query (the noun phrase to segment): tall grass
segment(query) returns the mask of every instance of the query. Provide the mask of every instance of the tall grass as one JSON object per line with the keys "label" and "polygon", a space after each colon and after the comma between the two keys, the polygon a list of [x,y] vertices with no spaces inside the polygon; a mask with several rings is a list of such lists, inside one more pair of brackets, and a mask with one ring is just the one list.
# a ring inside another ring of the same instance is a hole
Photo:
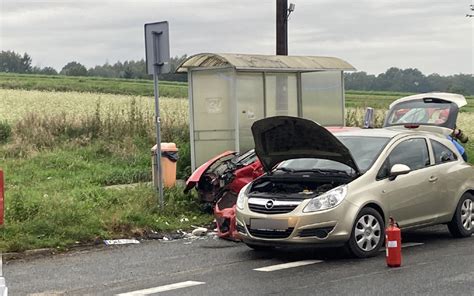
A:
{"label": "tall grass", "polygon": [[[148,186],[140,186],[123,190],[108,190],[103,187],[109,185],[147,182],[151,180],[151,148],[155,141],[154,110],[141,103],[135,96],[117,105],[114,101],[88,100],[95,103],[90,112],[72,112],[66,109],[62,112],[36,112],[29,110],[6,125],[11,131],[0,148],[1,167],[6,175],[6,226],[0,229],[0,251],[20,251],[31,248],[46,247],[66,248],[79,242],[92,242],[107,238],[137,236],[145,236],[152,231],[165,231],[189,228],[191,224],[210,223],[211,217],[201,213],[195,196],[182,194],[182,188],[167,189],[165,193],[166,208],[158,208],[154,190]],[[190,173],[189,134],[187,119],[187,107],[184,100],[168,100],[162,111],[162,139],[166,142],[176,142],[179,149],[178,178],[184,178]],[[44,92],[42,101],[35,102],[39,106],[48,102],[48,94]],[[81,108],[82,100],[75,100],[76,108]]]}

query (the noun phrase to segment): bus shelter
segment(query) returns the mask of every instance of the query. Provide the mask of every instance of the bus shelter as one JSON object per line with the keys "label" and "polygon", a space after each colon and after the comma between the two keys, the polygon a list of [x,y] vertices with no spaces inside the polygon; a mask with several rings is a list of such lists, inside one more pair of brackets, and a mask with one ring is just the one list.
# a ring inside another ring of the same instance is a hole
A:
{"label": "bus shelter", "polygon": [[202,53],[189,57],[178,66],[176,73],[188,73],[188,91],[189,103],[191,154],[192,170],[223,151],[232,150],[243,152],[254,147],[251,126],[255,120],[278,115],[295,116],[310,119],[327,126],[344,126],[344,72],[356,69],[344,60],[333,57],[226,54]]}

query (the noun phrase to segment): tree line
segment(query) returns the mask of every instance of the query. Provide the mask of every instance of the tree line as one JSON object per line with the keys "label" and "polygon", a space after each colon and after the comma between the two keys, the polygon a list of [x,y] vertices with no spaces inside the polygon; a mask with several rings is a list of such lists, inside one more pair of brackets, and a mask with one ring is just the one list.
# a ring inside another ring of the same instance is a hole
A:
{"label": "tree line", "polygon": [[415,68],[401,69],[393,67],[378,75],[367,74],[366,72],[361,72],[345,73],[345,88],[350,90],[377,91],[411,92],[418,93],[436,91],[458,93],[465,95],[474,95],[474,76],[467,74],[459,74],[446,76],[442,76],[436,73],[425,76],[422,72]]}
{"label": "tree line", "polygon": [[[147,74],[146,69],[146,63],[144,59],[136,61],[132,60],[123,62],[118,61],[113,64],[107,62],[102,65],[97,65],[88,69],[82,64],[76,61],[72,61],[63,66],[59,72],[52,67],[44,67],[32,66],[32,60],[29,54],[25,53],[22,55],[13,51],[0,51],[0,72],[37,74],[52,75],[81,76],[89,76],[113,78],[138,79],[152,79],[152,76]],[[187,55],[170,57],[171,72],[166,74],[159,75],[159,79],[163,80],[180,81],[186,81],[188,76],[173,73],[182,60],[187,59]]]}
{"label": "tree line", "polygon": [[[416,93],[434,91],[440,91],[458,93],[466,95],[474,95],[474,76],[466,74],[459,74],[447,76],[442,76],[436,73],[426,76],[422,72],[415,68],[401,69],[393,67],[383,73],[376,75],[361,72],[345,73],[345,88],[351,90],[374,91],[412,92]],[[146,73],[146,64],[144,59],[136,61],[132,60],[122,62],[118,61],[113,64],[106,63],[102,65],[97,65],[88,69],[80,63],[75,61],[68,62],[59,72],[52,67],[44,67],[32,66],[32,59],[27,53],[21,54],[11,51],[0,51],[0,72],[23,73],[54,75],[81,76],[90,76],[114,78],[137,79],[152,79],[152,77]],[[178,56],[172,57],[170,61],[172,73],[159,75],[161,80],[183,81],[187,81],[187,75],[175,74],[173,72],[182,61],[186,59],[187,55]]]}

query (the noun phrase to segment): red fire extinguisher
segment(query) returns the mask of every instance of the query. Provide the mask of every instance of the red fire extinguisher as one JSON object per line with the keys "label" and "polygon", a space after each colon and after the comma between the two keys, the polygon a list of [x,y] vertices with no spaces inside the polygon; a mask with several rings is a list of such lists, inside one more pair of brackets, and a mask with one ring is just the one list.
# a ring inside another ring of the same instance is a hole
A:
{"label": "red fire extinguisher", "polygon": [[391,216],[389,219],[389,225],[386,231],[386,240],[385,238],[386,246],[386,262],[389,267],[400,267],[402,258],[401,253],[401,231],[397,224]]}

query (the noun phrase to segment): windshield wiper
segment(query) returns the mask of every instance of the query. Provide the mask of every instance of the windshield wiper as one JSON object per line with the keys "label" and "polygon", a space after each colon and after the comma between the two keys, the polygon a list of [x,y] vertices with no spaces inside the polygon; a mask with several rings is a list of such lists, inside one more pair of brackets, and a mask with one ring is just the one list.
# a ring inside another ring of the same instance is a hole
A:
{"label": "windshield wiper", "polygon": [[325,175],[330,174],[340,174],[349,175],[346,171],[342,170],[328,169],[318,169],[315,168],[311,169],[307,169],[295,170],[293,171],[298,173],[303,172],[312,172],[321,174]]}

